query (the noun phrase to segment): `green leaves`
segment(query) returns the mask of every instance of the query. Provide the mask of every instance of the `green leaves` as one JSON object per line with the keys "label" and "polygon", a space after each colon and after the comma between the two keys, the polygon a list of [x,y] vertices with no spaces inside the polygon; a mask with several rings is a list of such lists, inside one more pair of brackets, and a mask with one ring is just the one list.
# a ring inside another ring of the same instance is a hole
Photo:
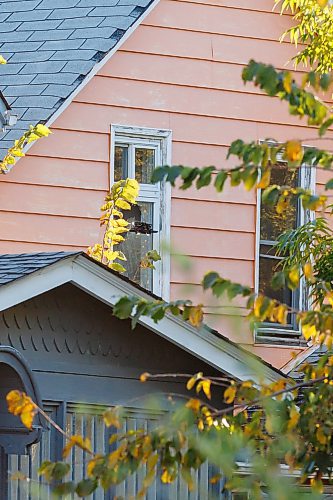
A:
{"label": "green leaves", "polygon": [[278,199],[280,195],[281,188],[277,185],[272,185],[268,187],[262,192],[262,202],[265,204],[272,206],[276,204]]}
{"label": "green leaves", "polygon": [[147,269],[145,268],[155,269],[154,263],[160,261],[161,261],[161,257],[156,250],[152,250],[147,252],[145,256],[141,259],[140,266],[142,268]]}
{"label": "green leaves", "polygon": [[182,172],[185,167],[181,166],[170,166],[172,167],[165,165],[167,166],[158,167],[154,170],[152,175],[151,182],[155,183],[164,181],[169,182],[170,182],[172,186],[175,186],[175,180],[180,176]]}
{"label": "green leaves", "polygon": [[272,65],[269,65],[258,63],[253,60],[251,60],[247,66],[243,70],[242,74],[242,78],[244,82],[252,81],[262,89],[270,96],[274,96],[281,90],[285,90],[283,82],[286,77],[287,73],[286,72],[279,74]]}
{"label": "green leaves", "polygon": [[[196,184],[198,188],[202,188],[214,182],[214,186],[217,192],[222,192],[228,179],[231,186],[238,186],[242,184],[246,190],[257,189],[262,189],[262,203],[275,206],[278,214],[282,215],[293,201],[294,198],[300,198],[303,208],[314,211],[325,207],[327,199],[325,195],[315,195],[310,190],[299,187],[295,188],[288,186],[270,185],[272,168],[280,162],[282,157],[291,169],[304,168],[300,165],[317,165],[322,168],[328,169],[332,168],[333,156],[330,152],[316,148],[303,148],[301,141],[291,140],[278,144],[271,142],[258,143],[254,141],[247,143],[237,138],[231,145],[228,151],[227,157],[236,156],[240,162],[240,166],[227,170],[214,170],[214,167],[193,168],[187,167],[160,167],[157,171],[157,177],[169,182],[174,182],[177,175],[182,189],[186,189]],[[333,181],[329,181],[325,186],[327,190],[333,188]]]}
{"label": "green leaves", "polygon": [[139,301],[140,300],[135,297],[124,296],[118,300],[113,309],[113,311],[114,315],[120,319],[126,319],[130,317],[132,313],[134,307],[138,305]]}
{"label": "green leaves", "polygon": [[152,178],[152,182],[159,182],[161,181],[170,182],[172,186],[175,186],[175,182],[178,177],[182,180],[182,184],[180,185],[180,189],[186,190],[192,186],[195,181],[197,189],[200,189],[210,184],[212,179],[212,174],[215,170],[215,167],[211,166],[200,168],[202,169],[182,166],[163,166],[155,169]]}
{"label": "green leaves", "polygon": [[215,167],[211,166],[207,167],[206,167],[199,173],[198,178],[196,182],[196,187],[197,189],[201,189],[203,187],[208,186],[211,182],[212,176],[212,172],[216,171],[215,170]]}
{"label": "green leaves", "polygon": [[184,321],[189,321],[191,325],[196,327],[200,325],[203,319],[203,314],[202,305],[193,305],[190,300],[179,300],[171,302],[165,302],[161,300],[151,300],[141,299],[135,296],[126,296],[118,300],[114,307],[113,311],[114,315],[120,319],[132,318],[132,328],[134,329],[140,317],[145,316],[150,317],[156,323],[164,318],[165,314],[169,312],[175,316],[181,315]]}
{"label": "green leaves", "polygon": [[211,289],[213,294],[214,295],[219,298],[225,293],[230,300],[234,299],[238,294],[244,297],[251,295],[251,287],[243,286],[237,283],[233,283],[231,280],[225,279],[220,277],[218,273],[214,272],[208,272],[204,277],[202,283],[204,290]]}
{"label": "green leaves", "polygon": [[330,126],[333,124],[333,116],[331,116],[324,122],[323,122],[319,129],[319,136],[324,136]]}
{"label": "green leaves", "polygon": [[63,479],[67,475],[70,470],[70,464],[63,462],[55,462],[55,463],[48,461],[43,462],[38,471],[41,476],[44,476],[47,481],[52,481],[50,480],[58,481]]}
{"label": "green leaves", "polygon": [[276,290],[280,289],[284,287],[286,283],[286,279],[284,271],[280,271],[275,273],[274,274],[271,281],[271,285],[274,290]]}
{"label": "green leaves", "polygon": [[251,60],[247,66],[243,69],[242,77],[244,82],[252,82],[270,96],[277,96],[281,100],[289,102],[289,110],[290,114],[302,117],[307,116],[307,121],[308,125],[322,125],[326,118],[328,112],[328,108],[312,94],[306,91],[300,86],[295,83],[292,79],[289,72],[285,71],[277,71],[273,66],[261,63]]}
{"label": "green leaves", "polygon": [[97,479],[84,479],[78,483],[75,490],[76,494],[81,498],[91,495],[97,488],[98,487],[98,483]]}
{"label": "green leaves", "polygon": [[214,185],[216,189],[217,192],[222,192],[226,181],[228,177],[228,175],[226,171],[220,171],[216,176],[215,178]]}

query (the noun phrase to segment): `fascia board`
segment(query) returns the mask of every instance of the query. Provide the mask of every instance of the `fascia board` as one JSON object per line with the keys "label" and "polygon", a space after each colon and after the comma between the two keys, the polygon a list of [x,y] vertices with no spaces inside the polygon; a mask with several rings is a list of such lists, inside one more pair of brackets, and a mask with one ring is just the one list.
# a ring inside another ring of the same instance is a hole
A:
{"label": "fascia board", "polygon": [[72,274],[72,259],[66,259],[48,266],[0,287],[0,311],[3,311],[15,305],[23,302],[57,287],[71,280]]}
{"label": "fascia board", "polygon": [[281,371],[285,374],[287,375],[298,368],[301,364],[305,362],[309,356],[310,356],[315,352],[321,347],[320,344],[314,343],[316,344],[311,345],[306,348],[301,352],[294,358],[289,361],[284,365],[281,367]]}

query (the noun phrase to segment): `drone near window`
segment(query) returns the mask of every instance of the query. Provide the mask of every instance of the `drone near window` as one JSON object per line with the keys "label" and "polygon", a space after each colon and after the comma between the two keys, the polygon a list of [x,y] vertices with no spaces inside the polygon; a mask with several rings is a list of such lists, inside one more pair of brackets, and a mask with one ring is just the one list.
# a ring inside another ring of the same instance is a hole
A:
{"label": "drone near window", "polygon": [[130,227],[129,231],[138,235],[150,235],[159,231],[153,230],[152,224],[145,222],[141,221],[142,215],[142,208],[138,205],[134,205],[129,212],[127,218],[130,222]]}
{"label": "drone near window", "polygon": [[159,232],[157,230],[153,230],[152,224],[147,223],[145,222],[137,221],[133,221],[131,224],[132,228],[128,231],[134,233],[138,235],[139,234],[143,234],[148,235]]}

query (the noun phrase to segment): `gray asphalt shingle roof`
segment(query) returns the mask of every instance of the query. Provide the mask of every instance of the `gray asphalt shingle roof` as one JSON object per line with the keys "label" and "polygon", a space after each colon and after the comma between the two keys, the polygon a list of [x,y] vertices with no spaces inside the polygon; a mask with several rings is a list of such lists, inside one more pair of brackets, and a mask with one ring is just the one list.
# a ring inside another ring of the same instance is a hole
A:
{"label": "gray asphalt shingle roof", "polygon": [[316,365],[322,356],[327,353],[327,349],[325,346],[321,346],[316,350],[309,355],[300,365],[289,373],[288,376],[295,380],[298,383],[303,381],[304,375],[302,371],[301,372],[302,367],[307,364]]}
{"label": "gray asphalt shingle roof", "polygon": [[42,252],[41,253],[23,254],[8,254],[0,255],[0,286],[7,284],[17,279],[22,278],[36,271],[40,270],[65,258],[80,254],[82,252],[50,252],[46,253]]}
{"label": "gray asphalt shingle roof", "polygon": [[152,2],[152,0],[8,0],[0,2],[0,52],[7,60],[9,64],[0,66],[0,87],[13,110],[19,117],[17,125],[2,136],[0,146],[0,157],[25,130],[29,125],[47,121],[65,100],[78,86],[89,72],[116,44],[124,35],[130,26],[139,18]]}

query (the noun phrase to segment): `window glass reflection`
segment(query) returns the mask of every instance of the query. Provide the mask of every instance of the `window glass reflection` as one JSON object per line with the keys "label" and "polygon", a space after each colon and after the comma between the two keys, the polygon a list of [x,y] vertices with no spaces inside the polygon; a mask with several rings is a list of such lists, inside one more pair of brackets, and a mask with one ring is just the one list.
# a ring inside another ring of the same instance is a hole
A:
{"label": "window glass reflection", "polygon": [[151,183],[151,179],[155,165],[155,149],[139,148],[135,148],[135,176],[136,180],[140,183],[147,184]]}
{"label": "window glass reflection", "polygon": [[115,182],[120,181],[118,180],[126,179],[128,176],[128,147],[126,146],[122,146],[119,145],[115,146],[114,169],[114,178]]}
{"label": "window glass reflection", "polygon": [[[297,224],[297,200],[293,196],[293,200],[283,214],[277,214],[275,205],[271,206],[261,204],[260,217],[260,240],[276,241],[280,234],[287,230],[296,228]],[[282,186],[296,187],[298,184],[298,171],[291,170],[285,165],[277,165],[272,169],[271,180],[271,185],[276,184]]]}
{"label": "window glass reflection", "polygon": [[[126,233],[125,241],[116,248],[120,250],[126,255],[127,261],[123,263],[126,270],[125,276],[132,280],[148,290],[152,290],[153,284],[153,269],[140,269],[140,262],[147,252],[153,249],[153,234],[137,234],[133,232]],[[137,221],[153,224],[153,203],[141,202],[131,208],[133,209],[127,211],[123,211],[124,217],[128,222],[133,223]]]}

